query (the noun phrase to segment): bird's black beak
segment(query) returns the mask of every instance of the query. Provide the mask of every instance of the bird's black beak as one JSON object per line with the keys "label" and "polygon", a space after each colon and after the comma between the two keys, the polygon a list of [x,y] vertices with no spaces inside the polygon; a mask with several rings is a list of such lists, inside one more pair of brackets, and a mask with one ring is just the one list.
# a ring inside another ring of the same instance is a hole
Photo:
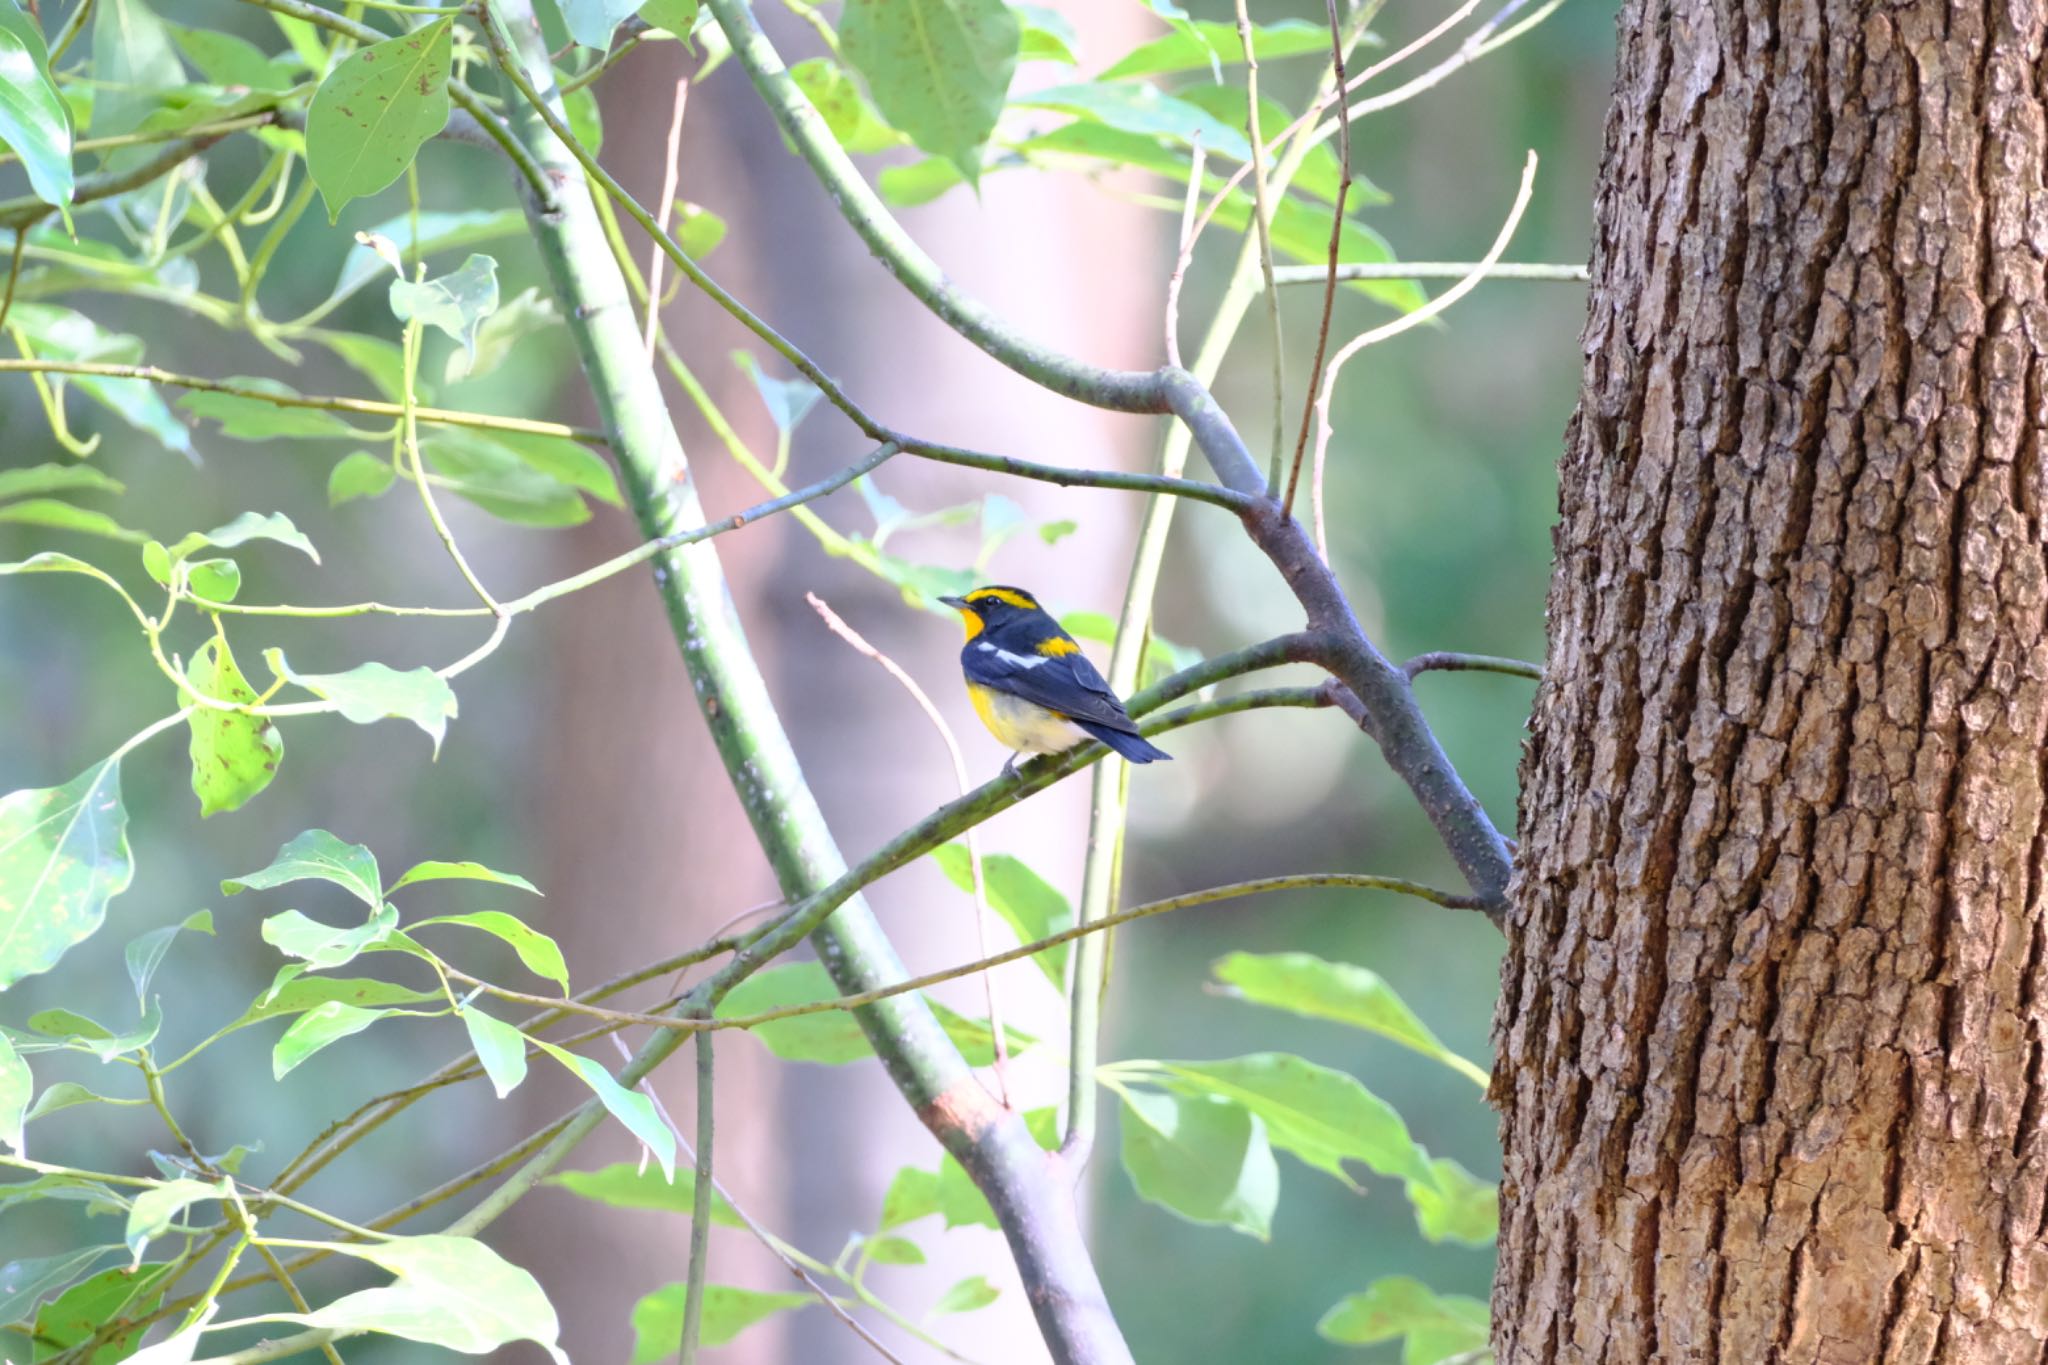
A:
{"label": "bird's black beak", "polygon": [[966,611],[971,611],[972,609],[964,598],[952,596],[940,596],[936,600],[941,603],[957,610]]}

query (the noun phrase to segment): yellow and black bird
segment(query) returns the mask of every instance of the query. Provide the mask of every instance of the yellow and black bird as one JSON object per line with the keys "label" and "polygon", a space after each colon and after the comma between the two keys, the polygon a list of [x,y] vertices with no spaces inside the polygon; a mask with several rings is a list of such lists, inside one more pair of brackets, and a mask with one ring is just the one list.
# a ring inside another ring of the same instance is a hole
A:
{"label": "yellow and black bird", "polygon": [[1142,738],[1118,697],[1074,641],[1029,593],[1014,587],[992,585],[977,588],[960,597],[937,599],[962,614],[968,640],[960,655],[969,695],[980,718],[999,742],[1014,751],[1003,770],[1013,772],[1018,755],[1059,752],[1092,737],[1133,763],[1147,763],[1172,757]]}

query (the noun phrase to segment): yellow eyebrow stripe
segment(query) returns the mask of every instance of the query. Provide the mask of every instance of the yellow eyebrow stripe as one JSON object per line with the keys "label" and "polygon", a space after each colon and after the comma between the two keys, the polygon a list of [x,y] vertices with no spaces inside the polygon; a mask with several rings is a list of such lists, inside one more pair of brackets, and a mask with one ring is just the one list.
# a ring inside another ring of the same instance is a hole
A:
{"label": "yellow eyebrow stripe", "polygon": [[1045,639],[1035,646],[1036,652],[1044,656],[1059,657],[1080,652],[1080,648],[1076,642],[1063,636],[1056,636]]}
{"label": "yellow eyebrow stripe", "polygon": [[990,600],[1000,601],[1023,610],[1036,610],[1039,604],[1026,593],[1005,588],[986,588],[968,594],[965,600],[972,602]]}

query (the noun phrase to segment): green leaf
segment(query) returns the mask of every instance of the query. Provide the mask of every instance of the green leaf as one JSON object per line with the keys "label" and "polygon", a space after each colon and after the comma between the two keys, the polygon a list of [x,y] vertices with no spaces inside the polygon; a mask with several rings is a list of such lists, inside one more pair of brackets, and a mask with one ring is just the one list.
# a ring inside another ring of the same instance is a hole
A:
{"label": "green leaf", "polygon": [[889,125],[863,95],[856,81],[840,64],[827,56],[797,62],[788,73],[822,118],[840,145],[852,154],[881,152],[902,142],[904,137]]}
{"label": "green leaf", "polygon": [[[415,218],[410,212],[396,215],[365,231],[365,236],[386,238],[408,256],[423,259],[434,254],[525,234],[525,215],[516,209],[450,212],[427,210],[417,214],[418,236],[414,236]],[[347,252],[333,288],[319,310],[326,313],[390,269],[374,248],[358,243]],[[353,333],[326,333],[321,339],[332,347],[340,339],[366,340]],[[384,389],[388,396],[396,397],[397,387]]]}
{"label": "green leaf", "polygon": [[[160,1301],[176,1265],[167,1262],[110,1268],[75,1285],[40,1310],[35,1319],[38,1361],[52,1358],[97,1336],[102,1340],[89,1356],[89,1365],[110,1365],[128,1358],[148,1326],[142,1321]],[[102,1336],[106,1329],[132,1320],[136,1325]]]}
{"label": "green leaf", "polygon": [[238,594],[242,579],[239,566],[233,559],[217,558],[187,563],[187,583],[193,594],[204,601],[219,603],[232,602]]}
{"label": "green leaf", "polygon": [[1047,60],[1073,66],[1077,61],[1076,50],[1079,45],[1078,35],[1072,23],[1058,11],[1044,5],[1013,3],[1009,6],[1020,23],[1020,60]]}
{"label": "green leaf", "polygon": [[307,168],[328,206],[330,222],[337,221],[340,209],[352,199],[382,190],[399,178],[423,144],[446,125],[450,111],[448,88],[452,59],[453,18],[440,18],[400,36],[360,49],[333,69],[315,93],[306,118]]}
{"label": "green leaf", "polygon": [[[1203,657],[1199,651],[1173,642],[1156,634],[1148,640],[1140,686],[1146,686],[1200,662]],[[1113,647],[1117,624],[1105,614],[1089,611],[1073,611],[1059,617],[1061,627],[1076,638]]]}
{"label": "green leaf", "polygon": [[[18,300],[8,317],[9,327],[19,326],[33,341],[42,358],[132,364],[142,361],[144,348],[139,338],[126,334],[108,332],[86,315],[67,308]],[[191,432],[172,415],[155,386],[144,380],[54,374],[47,377],[54,393],[61,397],[68,386],[74,388],[172,450],[194,459]],[[110,11],[99,7],[95,15],[103,17]]]}
{"label": "green leaf", "polygon": [[[942,1027],[971,1067],[991,1066],[994,1059],[994,1037],[992,1028],[986,1019],[961,1015],[937,1000],[928,1000],[927,1004]],[[1004,1032],[1008,1054],[1013,1057],[1037,1043],[1036,1037],[1006,1024]]]}
{"label": "green leaf", "polygon": [[570,439],[516,432],[487,432],[465,428],[450,428],[436,434],[426,445],[430,462],[443,461],[450,450],[458,448],[479,456],[487,451],[491,460],[510,459],[556,482],[618,507],[623,501],[612,467],[591,448]]}
{"label": "green leaf", "polygon": [[137,1262],[149,1241],[163,1234],[185,1209],[195,1203],[222,1197],[222,1190],[215,1183],[191,1179],[179,1179],[146,1189],[137,1195],[129,1211],[123,1239]]}
{"label": "green leaf", "polygon": [[201,1344],[201,1337],[211,1319],[217,1315],[219,1304],[209,1302],[200,1312],[198,1318],[188,1325],[182,1326],[170,1336],[147,1347],[126,1358],[125,1365],[192,1365]]}
{"label": "green leaf", "polygon": [[[703,1346],[718,1346],[730,1342],[749,1327],[781,1311],[800,1308],[818,1301],[808,1294],[795,1292],[770,1293],[722,1285],[704,1286],[700,1320],[700,1341]],[[637,1302],[631,1315],[636,1340],[631,1365],[645,1365],[674,1356],[680,1348],[686,1292],[684,1283],[674,1283],[648,1294]]]}
{"label": "green leaf", "polygon": [[994,1229],[1000,1227],[1000,1222],[982,1192],[955,1157],[948,1154],[941,1158],[936,1178],[939,1209],[945,1226],[949,1229],[967,1226],[982,1226]]}
{"label": "green leaf", "polygon": [[[1011,928],[1022,944],[1063,932],[1074,923],[1070,904],[1064,896],[1019,859],[1005,853],[983,857],[983,874],[989,905]],[[955,842],[934,850],[932,855],[953,885],[971,894],[973,889],[971,864],[965,842]],[[1062,944],[1033,955],[1032,959],[1056,988],[1064,986],[1068,947]]]}
{"label": "green leaf", "polygon": [[[47,463],[39,465],[0,471],[0,499],[29,495],[85,491],[119,494],[125,490],[123,484],[90,465],[78,464]],[[0,19],[4,19],[5,7],[13,0],[0,0]]]}
{"label": "green leaf", "polygon": [[937,1174],[907,1165],[897,1171],[885,1194],[877,1228],[884,1231],[912,1222],[940,1211],[940,1195]]}
{"label": "green leaf", "polygon": [[461,1010],[460,1015],[467,1029],[474,1049],[499,1098],[506,1097],[523,1082],[528,1070],[525,1036],[516,1028],[492,1017],[472,1005]]}
{"label": "green leaf", "polygon": [[121,1098],[99,1094],[82,1085],[66,1081],[61,1081],[49,1086],[39,1094],[26,1116],[26,1122],[32,1122],[46,1115],[83,1104],[102,1103],[127,1106],[146,1104],[146,1100]]}
{"label": "green leaf", "polygon": [[1020,28],[1016,16],[999,0],[848,0],[840,24],[842,56],[863,78],[882,115],[925,151],[950,162],[971,185],[978,180],[982,153],[1003,108],[1020,49]]}
{"label": "green leaf", "polygon": [[302,534],[285,514],[278,512],[262,514],[251,511],[241,513],[225,525],[203,533],[192,533],[182,538],[170,551],[174,558],[182,558],[203,545],[232,549],[256,540],[275,542],[301,551],[317,565],[321,558],[309,540]]}
{"label": "green leaf", "polygon": [[1219,960],[1211,970],[1240,999],[1307,1017],[1329,1020],[1374,1032],[1425,1056],[1446,1064],[1484,1089],[1490,1079],[1484,1070],[1447,1049],[1383,979],[1366,967],[1329,961],[1308,953],[1257,954],[1238,952]]}
{"label": "green leaf", "polygon": [[306,1011],[290,1026],[273,1047],[273,1079],[280,1080],[304,1061],[329,1045],[366,1029],[380,1019],[394,1013],[413,1013],[386,1009],[365,1009],[330,1001]]}
{"label": "green leaf", "polygon": [[[1305,155],[1292,183],[1292,188],[1334,206],[1344,171],[1337,155],[1328,143],[1318,143]],[[1199,106],[1231,127],[1247,127],[1248,121],[1247,91],[1238,85],[1204,84],[1177,88],[1175,96]],[[1354,211],[1363,206],[1390,202],[1392,197],[1354,170],[1346,200],[1347,208]],[[1291,111],[1277,101],[1261,97],[1261,131],[1269,138],[1292,122]],[[1184,186],[1188,171],[1185,160],[1176,154],[1179,163],[1173,175]],[[1326,259],[1329,219],[1324,216],[1322,234]],[[1222,180],[1204,176],[1207,183],[1220,190]]]}
{"label": "green leaf", "polygon": [[497,871],[472,861],[450,862],[430,860],[417,864],[398,879],[387,891],[387,896],[408,885],[439,880],[471,880],[509,886],[537,895],[542,894],[535,886],[521,876]]}
{"label": "green leaf", "polygon": [[[594,1171],[568,1171],[549,1177],[545,1183],[566,1189],[577,1195],[614,1207],[688,1214],[693,1210],[695,1172],[688,1168],[678,1169],[672,1181],[638,1162],[618,1162]],[[717,1225],[740,1228],[746,1225],[724,1197],[713,1190],[712,1220]]]}
{"label": "green leaf", "polygon": [[414,931],[433,925],[445,924],[470,927],[498,937],[512,947],[525,967],[535,974],[559,984],[565,993],[569,990],[568,971],[560,948],[551,937],[528,926],[510,913],[499,911],[481,911],[472,913],[437,917],[420,920],[411,926]]}
{"label": "green leaf", "polygon": [[94,94],[90,130],[95,139],[134,132],[157,106],[160,92],[184,85],[185,73],[172,44],[169,29],[142,0],[106,0],[94,9],[91,64]]}
{"label": "green leaf", "polygon": [[339,506],[354,499],[378,497],[391,488],[398,477],[389,459],[358,450],[346,456],[330,471],[327,488],[329,506]]}
{"label": "green leaf", "polygon": [[734,351],[732,356],[735,362],[752,380],[778,431],[785,435],[791,434],[822,396],[821,392],[808,378],[801,376],[787,380],[778,379],[766,374],[752,355],[744,351]]}
{"label": "green leaf", "polygon": [[515,346],[527,337],[559,327],[563,321],[551,298],[542,294],[537,286],[530,286],[484,318],[469,347],[450,352],[444,370],[444,380],[450,384],[485,376],[499,368]]}
{"label": "green leaf", "polygon": [[[245,393],[195,391],[178,400],[177,407],[196,419],[217,421],[224,436],[235,439],[257,441],[291,438],[367,440],[371,437],[328,409],[272,403]],[[282,381],[238,375],[226,381],[240,388],[291,399],[301,396]]]}
{"label": "green leaf", "polygon": [[1433,1158],[1430,1163],[1429,1179],[1410,1180],[1406,1190],[1423,1235],[1432,1242],[1455,1241],[1474,1246],[1492,1246],[1498,1235],[1498,1188],[1476,1179],[1457,1162],[1448,1158]]}
{"label": "green leaf", "polygon": [[678,201],[674,211],[675,226],[672,234],[683,251],[693,259],[702,260],[722,242],[727,232],[726,220],[715,212],[691,201]]}
{"label": "green leaf", "polygon": [[37,22],[19,8],[15,0],[0,0],[0,141],[20,156],[34,194],[44,202],[67,207],[73,200],[72,129],[69,112],[51,77],[47,48]]}
{"label": "green leaf", "polygon": [[915,1242],[901,1236],[884,1236],[869,1240],[865,1245],[866,1254],[873,1262],[890,1265],[921,1265],[926,1263],[927,1259],[923,1251]]}
{"label": "green leaf", "polygon": [[[187,718],[192,789],[199,799],[201,817],[241,808],[272,782],[285,748],[277,724],[264,717],[197,707]],[[199,696],[246,705],[257,703],[258,697],[236,665],[224,636],[203,641],[186,674]]]}
{"label": "green leaf", "polygon": [[[1101,74],[1101,80],[1209,69],[1217,58],[1232,64],[1243,60],[1243,45],[1234,23],[1195,20],[1165,36],[1139,45]],[[1253,26],[1253,53],[1261,62],[1302,54],[1327,54],[1332,47],[1328,26],[1290,18]],[[1261,129],[1269,140],[1285,125],[1285,121]]]}
{"label": "green leaf", "polygon": [[369,948],[386,940],[397,925],[397,912],[389,906],[380,906],[361,925],[339,928],[316,921],[295,910],[287,910],[264,920],[261,930],[262,938],[287,956],[304,960],[306,970],[319,971],[342,965]]}
{"label": "green leaf", "polygon": [[993,1304],[999,1298],[999,1290],[980,1275],[973,1275],[958,1281],[945,1292],[931,1310],[931,1316],[975,1311]]}
{"label": "green leaf", "polygon": [[103,513],[50,498],[31,498],[0,505],[0,522],[10,522],[78,532],[133,543],[145,541],[145,536],[122,525]]}
{"label": "green leaf", "polygon": [[435,327],[462,345],[474,361],[478,332],[486,318],[496,311],[499,303],[495,259],[475,252],[454,272],[419,282],[395,279],[389,287],[389,305],[399,321]]}
{"label": "green leaf", "polygon": [[296,977],[296,970],[303,970],[302,963],[291,963],[285,968],[294,972],[294,976],[276,984],[222,1032],[229,1032],[273,1018],[299,1014],[332,1001],[364,1008],[417,1003],[441,998],[438,994],[371,978]]}
{"label": "green leaf", "polygon": [[1222,1061],[1161,1063],[1187,1093],[1210,1093],[1242,1105],[1263,1121],[1271,1144],[1352,1185],[1342,1163],[1347,1159],[1360,1160],[1381,1175],[1408,1180],[1431,1180],[1428,1158],[1414,1143],[1400,1115],[1351,1076],[1288,1054],[1262,1053]]}
{"label": "green leaf", "polygon": [[877,177],[878,188],[886,202],[899,207],[911,207],[929,202],[964,181],[960,171],[950,162],[938,157],[930,157],[910,164],[884,167]]}
{"label": "green leaf", "polygon": [[270,57],[248,41],[232,34],[208,29],[177,27],[172,30],[172,36],[182,54],[211,85],[242,88],[279,94],[294,89],[298,83],[296,66],[289,57]]}
{"label": "green leaf", "polygon": [[25,977],[49,970],[70,948],[90,936],[102,924],[108,899],[127,888],[134,872],[126,837],[126,814],[119,797],[119,761],[110,759],[97,764],[59,788],[19,790],[0,797],[0,992]]}
{"label": "green leaf", "polygon": [[619,24],[634,14],[643,0],[559,0],[559,8],[571,38],[579,45],[601,51],[609,46],[612,34]]}
{"label": "green leaf", "polygon": [[470,430],[436,430],[421,441],[421,451],[429,468],[442,477],[446,488],[487,512],[515,524],[551,528],[577,525],[589,519],[591,512],[575,488],[550,473],[533,467],[511,445]]}
{"label": "green leaf", "polygon": [[471,1354],[483,1354],[514,1341],[527,1340],[541,1344],[560,1365],[568,1365],[556,1345],[560,1324],[540,1285],[529,1272],[505,1260],[475,1238],[438,1234],[356,1244],[335,1243],[334,1250],[374,1263],[398,1276],[394,1284],[353,1293],[293,1320],[341,1332],[373,1331]]}
{"label": "green leaf", "polygon": [[1212,1096],[1191,1096],[1131,1091],[1123,1092],[1122,1160],[1139,1195],[1195,1223],[1222,1225],[1265,1241],[1270,1237],[1271,1221],[1278,1195],[1278,1170],[1262,1123],[1246,1107]]}
{"label": "green leaf", "polygon": [[[747,1031],[778,1057],[788,1060],[840,1065],[871,1057],[873,1052],[851,1011],[831,1010],[764,1023]],[[719,1018],[741,1017],[791,1006],[839,998],[840,993],[822,964],[812,961],[777,964],[752,974],[725,996],[715,1012]]]}
{"label": "green leaf", "polygon": [[687,38],[698,19],[700,0],[645,0],[638,11],[640,18],[678,38]]}
{"label": "green leaf", "polygon": [[661,1119],[652,1102],[646,1095],[624,1088],[601,1064],[535,1038],[535,1044],[573,1071],[590,1087],[604,1107],[652,1152],[665,1177],[674,1179],[676,1145],[675,1136]]}
{"label": "green leaf", "polygon": [[1198,140],[1208,154],[1225,156],[1238,161],[1250,160],[1251,148],[1243,132],[1193,103],[1168,94],[1145,82],[1100,81],[1066,84],[1032,92],[1016,101],[1020,106],[1055,110],[1082,117],[1124,132],[1167,138],[1186,145]]}
{"label": "green leaf", "polygon": [[1487,1345],[1490,1322],[1488,1306],[1480,1300],[1460,1295],[1440,1295],[1412,1277],[1396,1276],[1379,1279],[1362,1292],[1348,1296],[1326,1312],[1316,1327],[1321,1336],[1336,1343],[1363,1346],[1406,1337],[1405,1361],[1428,1365],[1461,1352],[1481,1350]]}
{"label": "green leaf", "polygon": [[211,911],[199,909],[180,922],[145,932],[129,942],[124,951],[126,966],[136,993],[138,1008],[145,1006],[148,987],[153,976],[177,935],[186,931],[214,935]]}
{"label": "green leaf", "polygon": [[113,1037],[112,1031],[85,1015],[63,1008],[50,1008],[33,1013],[27,1022],[29,1029],[44,1036],[73,1041],[91,1042],[107,1040]]}
{"label": "green leaf", "polygon": [[343,718],[357,724],[370,724],[387,718],[410,721],[430,737],[436,757],[445,734],[447,721],[457,715],[457,699],[446,681],[426,666],[400,672],[378,662],[365,663],[338,674],[301,674],[291,669],[280,649],[266,649],[264,658],[274,674],[329,701]]}
{"label": "green leaf", "polygon": [[33,1090],[33,1079],[29,1066],[6,1036],[0,1033],[0,1145],[13,1149],[18,1154],[22,1152],[22,1137],[28,1106]]}
{"label": "green leaf", "polygon": [[1075,533],[1078,529],[1078,523],[1071,518],[1041,523],[1038,528],[1038,533],[1043,543],[1052,546],[1065,537]]}
{"label": "green leaf", "polygon": [[325,880],[341,886],[373,909],[382,904],[380,875],[374,855],[364,846],[346,843],[326,830],[306,830],[282,846],[276,858],[262,870],[221,882],[222,894],[232,896],[243,891],[268,889],[300,880]]}
{"label": "green leaf", "polygon": [[86,1273],[116,1247],[97,1245],[74,1249],[44,1258],[23,1258],[0,1263],[0,1322],[14,1322],[30,1316],[38,1303]]}

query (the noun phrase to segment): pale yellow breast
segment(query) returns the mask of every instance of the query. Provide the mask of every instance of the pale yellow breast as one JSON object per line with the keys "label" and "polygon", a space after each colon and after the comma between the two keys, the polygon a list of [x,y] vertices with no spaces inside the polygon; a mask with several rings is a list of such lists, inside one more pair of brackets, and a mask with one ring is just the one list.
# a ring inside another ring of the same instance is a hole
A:
{"label": "pale yellow breast", "polygon": [[1067,749],[1087,738],[1084,732],[1067,720],[1034,703],[978,685],[970,685],[968,690],[976,711],[992,734],[1006,747],[1018,752],[1051,753]]}

